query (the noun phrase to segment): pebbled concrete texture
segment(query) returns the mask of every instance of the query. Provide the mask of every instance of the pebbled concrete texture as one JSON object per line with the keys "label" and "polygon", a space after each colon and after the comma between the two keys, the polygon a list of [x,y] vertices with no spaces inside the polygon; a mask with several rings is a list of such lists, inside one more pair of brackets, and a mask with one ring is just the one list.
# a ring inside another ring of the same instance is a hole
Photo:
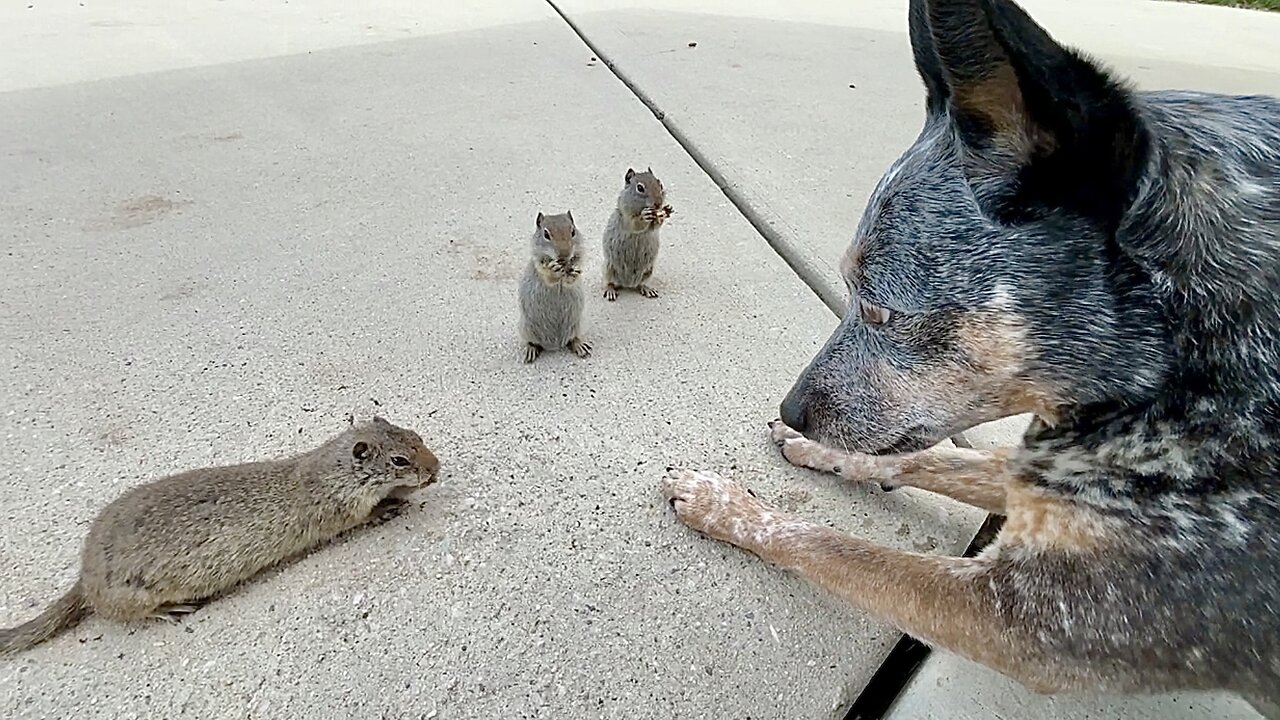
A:
{"label": "pebbled concrete texture", "polygon": [[[874,491],[791,470],[766,441],[764,422],[836,321],[646,112],[544,6],[512,1],[510,23],[399,41],[341,45],[288,56],[245,59],[232,42],[230,61],[172,69],[170,48],[153,48],[157,73],[102,78],[6,92],[0,105],[0,239],[0,436],[0,625],[26,621],[72,583],[85,526],[100,507],[128,487],[182,469],[288,454],[310,448],[341,429],[346,413],[379,414],[419,430],[444,461],[443,478],[399,521],[361,532],[270,573],[176,625],[117,626],[95,619],[0,666],[0,714],[7,718],[292,717],[309,714],[370,717],[826,718],[836,716],[874,670],[897,634],[784,573],[678,526],[661,502],[657,482],[669,462],[721,469],[787,509],[898,547],[948,554],[962,549],[980,520],[975,511],[936,499]],[[515,286],[535,213],[571,208],[592,242],[588,282],[599,281],[598,237],[628,164],[654,166],[679,213],[665,229],[654,302],[629,295],[609,306],[592,291],[587,306],[592,359],[555,354],[523,367],[516,333]],[[0,25],[0,67],[12,68],[14,26]]]}
{"label": "pebbled concrete texture", "polygon": [[1182,720],[1261,720],[1261,716],[1244,701],[1231,695],[1194,693],[1148,697],[1120,696],[1063,696],[1050,698],[1031,694],[1014,682],[982,666],[953,655],[937,653],[930,656],[886,716],[885,720],[989,720],[993,718],[1052,720]]}

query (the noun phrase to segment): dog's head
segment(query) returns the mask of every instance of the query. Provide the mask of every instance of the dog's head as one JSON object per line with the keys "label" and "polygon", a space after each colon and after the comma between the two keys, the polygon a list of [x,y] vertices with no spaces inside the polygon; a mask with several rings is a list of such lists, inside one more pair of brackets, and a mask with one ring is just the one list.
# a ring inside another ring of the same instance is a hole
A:
{"label": "dog's head", "polygon": [[963,429],[1005,416],[1031,411],[1050,423],[1071,406],[1147,397],[1159,388],[1168,363],[1168,332],[1151,298],[1149,278],[1116,247],[1116,236],[1130,210],[1150,159],[1148,132],[1140,118],[1136,98],[1093,63],[1056,43],[1017,6],[1005,0],[912,0],[909,26],[916,64],[927,90],[927,119],[918,139],[884,175],[839,266],[850,291],[849,312],[782,403],[783,421],[814,439],[861,452],[901,452],[930,446]]}

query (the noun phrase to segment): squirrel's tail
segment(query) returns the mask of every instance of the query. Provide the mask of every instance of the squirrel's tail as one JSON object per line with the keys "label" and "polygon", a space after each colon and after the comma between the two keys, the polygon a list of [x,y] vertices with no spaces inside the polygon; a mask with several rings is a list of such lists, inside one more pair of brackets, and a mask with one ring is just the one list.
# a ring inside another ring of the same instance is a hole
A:
{"label": "squirrel's tail", "polygon": [[34,619],[16,627],[8,629],[0,629],[0,656],[16,653],[27,649],[49,639],[60,632],[74,626],[89,614],[90,609],[84,598],[79,581],[71,589]]}

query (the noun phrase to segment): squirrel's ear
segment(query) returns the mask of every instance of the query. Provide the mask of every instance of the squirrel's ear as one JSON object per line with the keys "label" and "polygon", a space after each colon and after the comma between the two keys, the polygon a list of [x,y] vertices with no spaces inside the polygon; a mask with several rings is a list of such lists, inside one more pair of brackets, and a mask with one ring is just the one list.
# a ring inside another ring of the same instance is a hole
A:
{"label": "squirrel's ear", "polygon": [[372,419],[373,424],[383,426],[385,427],[390,426],[390,423],[382,417],[375,415]]}
{"label": "squirrel's ear", "polygon": [[354,445],[352,451],[353,458],[360,460],[364,460],[368,458],[370,454],[370,447],[368,443],[363,441],[357,441]]}
{"label": "squirrel's ear", "polygon": [[646,172],[650,174],[652,174],[652,171],[651,166],[647,166]]}
{"label": "squirrel's ear", "polygon": [[536,218],[536,227],[541,228],[544,220],[544,216],[542,212],[539,212]]}
{"label": "squirrel's ear", "polygon": [[566,212],[566,214],[571,224],[572,225],[576,225],[571,210]]}
{"label": "squirrel's ear", "polygon": [[633,168],[628,168],[624,177],[625,182],[630,183],[632,179],[636,174]]}

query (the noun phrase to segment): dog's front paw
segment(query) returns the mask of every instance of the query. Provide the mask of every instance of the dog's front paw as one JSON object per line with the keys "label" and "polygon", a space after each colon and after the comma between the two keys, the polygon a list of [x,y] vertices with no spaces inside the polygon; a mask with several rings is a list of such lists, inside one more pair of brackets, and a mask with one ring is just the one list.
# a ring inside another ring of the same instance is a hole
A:
{"label": "dog's front paw", "polygon": [[876,459],[872,456],[833,449],[805,437],[785,424],[782,420],[776,419],[769,423],[771,440],[778,446],[789,463],[795,466],[814,470],[820,472],[838,475],[850,480],[860,481],[876,479],[877,472]]}
{"label": "dog's front paw", "polygon": [[713,472],[669,468],[662,484],[662,492],[679,519],[691,528],[719,540],[741,545],[758,533],[772,514],[768,507],[746,488]]}
{"label": "dog's front paw", "polygon": [[838,475],[843,468],[835,468],[831,462],[822,462],[830,458],[823,458],[825,448],[820,444],[807,438],[787,425],[780,419],[775,419],[769,423],[770,436],[775,445],[781,450],[784,457],[794,466],[817,470],[823,472],[836,472]]}
{"label": "dog's front paw", "polygon": [[781,449],[788,440],[804,439],[802,435],[788,426],[780,418],[770,421],[768,424],[772,441]]}

